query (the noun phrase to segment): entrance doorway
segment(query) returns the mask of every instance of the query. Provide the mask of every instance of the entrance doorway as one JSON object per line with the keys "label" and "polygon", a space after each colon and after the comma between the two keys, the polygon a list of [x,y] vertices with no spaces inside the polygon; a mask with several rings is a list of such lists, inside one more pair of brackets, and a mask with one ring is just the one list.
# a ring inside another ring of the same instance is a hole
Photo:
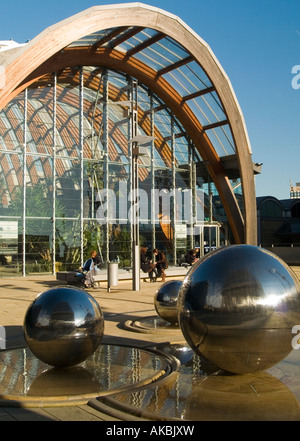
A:
{"label": "entrance doorway", "polygon": [[202,257],[209,252],[215,249],[220,247],[220,229],[221,225],[217,222],[212,222],[205,224],[196,224],[194,227],[195,241],[194,241],[196,250],[199,250],[199,257]]}

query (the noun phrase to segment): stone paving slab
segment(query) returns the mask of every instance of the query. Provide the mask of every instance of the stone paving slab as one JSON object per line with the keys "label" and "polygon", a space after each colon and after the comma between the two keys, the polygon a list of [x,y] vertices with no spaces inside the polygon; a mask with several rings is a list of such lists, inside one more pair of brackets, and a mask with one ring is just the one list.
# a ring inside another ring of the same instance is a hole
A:
{"label": "stone paving slab", "polygon": [[[129,320],[134,321],[141,318],[156,315],[153,298],[161,283],[141,282],[141,291],[132,291],[132,282],[128,280],[122,280],[108,292],[106,282],[101,283],[99,288],[87,290],[98,301],[104,313],[105,321],[105,331],[102,343],[124,345],[146,348],[159,344],[168,342],[173,343],[186,342],[179,331],[164,333],[144,333],[128,331],[123,325]],[[24,346],[25,342],[23,336],[23,320],[28,307],[38,294],[50,288],[62,284],[53,276],[35,276],[23,278],[0,278],[0,325],[5,327],[7,339],[7,349]],[[0,421],[119,421],[117,417],[108,415],[87,405],[65,406],[40,408],[0,407]],[[272,369],[277,376],[286,379],[287,384],[295,374],[295,368],[298,372],[298,364],[299,354],[295,350],[291,357]],[[300,267],[292,267],[296,274],[300,278]],[[300,403],[300,395],[298,383],[295,390]],[[174,275],[173,279],[183,280],[183,276]]]}
{"label": "stone paving slab", "polygon": [[[122,324],[129,320],[136,320],[143,317],[156,315],[154,304],[154,296],[161,283],[141,281],[141,291],[132,291],[132,280],[121,280],[116,287],[111,287],[108,293],[105,280],[96,290],[92,288],[87,291],[97,300],[104,314],[105,322],[105,329],[102,343],[122,345],[146,348],[158,343],[173,341],[184,341],[182,334],[178,331],[165,335],[160,333],[148,335],[141,333],[128,331]],[[38,294],[54,286],[62,285],[62,281],[57,281],[55,276],[35,276],[22,278],[0,278],[0,325],[5,327],[7,340],[6,349],[22,347],[26,344],[23,335],[23,321],[28,307]],[[88,421],[92,420],[103,421],[117,421],[118,419],[104,414],[87,405],[82,406],[34,408],[0,407],[0,421],[25,421],[29,420],[38,421],[76,421]],[[184,276],[178,276],[178,280],[182,280]]]}

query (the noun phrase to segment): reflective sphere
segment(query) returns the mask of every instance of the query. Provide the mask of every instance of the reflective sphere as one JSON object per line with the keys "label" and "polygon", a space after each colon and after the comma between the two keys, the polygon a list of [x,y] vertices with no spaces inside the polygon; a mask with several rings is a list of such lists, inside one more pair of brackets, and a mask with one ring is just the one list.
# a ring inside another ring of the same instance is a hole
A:
{"label": "reflective sphere", "polygon": [[212,362],[219,368],[232,373],[243,374],[263,370],[272,366],[287,356],[292,350],[292,327],[300,322],[300,287],[298,279],[292,271],[279,257],[264,249],[249,245],[234,245],[215,250],[196,263],[189,272],[183,282],[178,299],[179,324],[187,342],[197,354]]}
{"label": "reflective sphere", "polygon": [[192,360],[195,356],[195,352],[186,344],[174,343],[176,344],[165,343],[157,346],[156,350],[157,349],[161,351],[166,354],[176,357],[180,362],[181,365],[185,365],[192,361]]}
{"label": "reflective sphere", "polygon": [[178,312],[177,306],[178,298],[178,294],[182,284],[182,281],[174,280],[163,283],[157,291],[154,298],[154,304],[157,314],[164,320],[169,322],[173,324],[178,323]]}
{"label": "reflective sphere", "polygon": [[64,286],[48,290],[40,294],[29,307],[26,313],[24,321],[24,335],[29,348],[36,357],[47,364],[57,367],[67,367],[75,365],[82,362],[92,355],[99,345],[104,333],[104,318],[99,305],[94,298],[83,290],[69,286]]}

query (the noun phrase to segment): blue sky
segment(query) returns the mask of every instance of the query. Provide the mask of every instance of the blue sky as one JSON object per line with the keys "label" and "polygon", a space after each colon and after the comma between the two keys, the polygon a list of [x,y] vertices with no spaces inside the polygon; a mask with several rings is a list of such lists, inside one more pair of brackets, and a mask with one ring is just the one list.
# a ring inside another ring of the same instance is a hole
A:
{"label": "blue sky", "polygon": [[[256,178],[256,196],[274,196],[280,199],[289,199],[290,180],[294,186],[300,179],[300,89],[292,88],[293,67],[300,64],[300,0],[149,0],[142,3],[158,7],[178,16],[209,44],[230,79],[245,118],[253,153],[253,162],[263,162],[262,174]],[[10,2],[6,1],[1,3],[0,30],[0,40],[12,39],[20,43],[32,39],[46,28],[76,13],[95,5],[118,3],[125,3],[120,1],[82,0],[53,0],[49,3],[36,0],[16,0]]]}

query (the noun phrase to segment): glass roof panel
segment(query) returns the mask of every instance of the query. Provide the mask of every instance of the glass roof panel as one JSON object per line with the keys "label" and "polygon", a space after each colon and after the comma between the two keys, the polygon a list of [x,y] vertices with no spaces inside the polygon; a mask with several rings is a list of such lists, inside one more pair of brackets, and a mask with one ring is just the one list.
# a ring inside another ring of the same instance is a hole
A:
{"label": "glass roof panel", "polygon": [[[18,137],[18,133],[22,126],[23,117],[20,112],[21,119],[17,116],[16,116],[15,112],[10,112],[10,117],[7,112],[1,111],[0,114],[1,116],[0,129],[2,133],[1,139],[3,139],[3,146],[5,146],[5,150],[10,150],[21,151],[21,143]],[[13,128],[15,127],[19,128],[16,130]]]}
{"label": "glass roof panel", "polygon": [[170,135],[170,131],[171,123],[169,115],[164,111],[160,111],[155,113],[154,121],[155,125],[158,129],[163,138],[168,136]]}
{"label": "glass roof panel", "polygon": [[206,133],[213,144],[214,147],[220,157],[230,155],[236,153],[235,146],[229,125],[228,124],[223,126],[212,129],[206,131]]}
{"label": "glass roof panel", "polygon": [[[116,46],[116,49],[122,50],[122,51],[126,52],[137,47],[139,45],[145,42],[154,36],[158,34],[158,32],[152,29],[143,29],[135,34],[135,35],[129,37],[128,39]],[[112,40],[112,44],[113,42],[115,40]]]}
{"label": "glass roof panel", "polygon": [[168,82],[182,97],[190,94],[189,85],[184,77],[182,77],[180,70],[176,69],[178,70],[173,70],[170,72],[162,76],[168,81]]}
{"label": "glass roof panel", "polygon": [[162,58],[169,61],[169,63],[168,64],[177,62],[187,57],[189,54],[188,52],[173,40],[172,40],[168,37],[167,37],[154,44],[150,46],[150,50],[154,52],[159,53]]}
{"label": "glass roof panel", "polygon": [[182,97],[186,97],[189,95],[206,89],[212,87],[212,85],[205,73],[197,63],[193,62],[182,66],[167,73],[163,75],[163,76]]}
{"label": "glass roof panel", "polygon": [[[89,46],[101,41],[104,46],[113,47],[118,50],[125,52],[133,51],[128,55],[142,62],[158,73],[162,69],[161,75],[184,100],[206,131],[215,148],[221,155],[230,154],[235,151],[234,142],[227,121],[227,117],[216,91],[212,91],[213,85],[199,63],[194,60],[189,52],[172,38],[164,35],[153,29],[134,27],[112,28],[96,32],[72,43],[70,47],[85,45]],[[171,119],[167,112],[155,112],[155,125],[162,138],[170,135]],[[121,99],[126,95],[126,80],[122,77],[117,75],[114,79],[112,74],[110,80],[120,91],[124,86],[124,93]],[[150,111],[150,103],[146,97],[138,96],[140,110]],[[173,133],[178,134],[184,130],[177,126]],[[221,127],[206,127],[220,123]]]}
{"label": "glass roof panel", "polygon": [[180,61],[188,56],[188,53],[179,45],[174,41],[169,38],[164,38],[143,49],[139,52],[135,54],[136,58],[148,65],[157,71],[165,67],[172,65],[177,62]]}
{"label": "glass roof panel", "polygon": [[138,102],[139,108],[143,110],[144,111],[149,111],[151,105],[150,100],[150,96],[148,91],[141,87],[139,87],[138,92]]}
{"label": "glass roof panel", "polygon": [[160,54],[147,48],[142,51],[136,54],[135,53],[135,58],[146,64],[154,70],[157,71],[163,68],[167,65],[168,65],[168,61],[167,61],[160,56]]}
{"label": "glass roof panel", "polygon": [[159,153],[157,149],[155,149],[154,152],[154,167],[160,168],[158,167],[164,167],[165,165],[163,159]]}
{"label": "glass roof panel", "polygon": [[154,36],[159,34],[159,32],[155,30],[148,28],[142,30],[127,40],[127,42],[131,47],[135,47],[140,44],[143,43],[148,40]]}
{"label": "glass roof panel", "polygon": [[115,71],[111,71],[110,74],[109,80],[111,84],[112,84],[119,89],[119,90],[124,89],[128,86],[128,84],[124,75]]}
{"label": "glass roof panel", "polygon": [[108,35],[112,32],[114,28],[109,28],[111,29],[105,29],[83,37],[82,38],[71,43],[68,47],[76,47],[91,46],[104,37]]}
{"label": "glass roof panel", "polygon": [[189,163],[189,158],[188,147],[186,139],[182,138],[178,139],[176,139],[175,144],[175,151],[176,163],[177,167],[181,165]]}
{"label": "glass roof panel", "polygon": [[224,112],[221,104],[215,92],[211,93],[208,93],[200,96],[188,102],[189,106],[197,117],[200,122],[203,126],[209,125],[214,123],[226,120],[226,116]]}
{"label": "glass roof panel", "polygon": [[134,27],[128,27],[127,29],[123,30],[120,29],[120,32],[116,35],[114,34],[117,28],[114,28],[110,30],[113,34],[110,40],[106,43],[105,42],[105,46],[114,47],[115,47],[120,50],[122,46],[118,46],[118,42],[121,36],[121,38],[125,38],[126,35],[134,29]]}
{"label": "glass roof panel", "polygon": [[182,66],[176,70],[176,74],[178,78],[180,78],[182,83],[185,84],[187,93],[193,93],[199,91],[205,90],[206,88],[213,87],[209,79],[206,74],[203,70],[195,61]]}

